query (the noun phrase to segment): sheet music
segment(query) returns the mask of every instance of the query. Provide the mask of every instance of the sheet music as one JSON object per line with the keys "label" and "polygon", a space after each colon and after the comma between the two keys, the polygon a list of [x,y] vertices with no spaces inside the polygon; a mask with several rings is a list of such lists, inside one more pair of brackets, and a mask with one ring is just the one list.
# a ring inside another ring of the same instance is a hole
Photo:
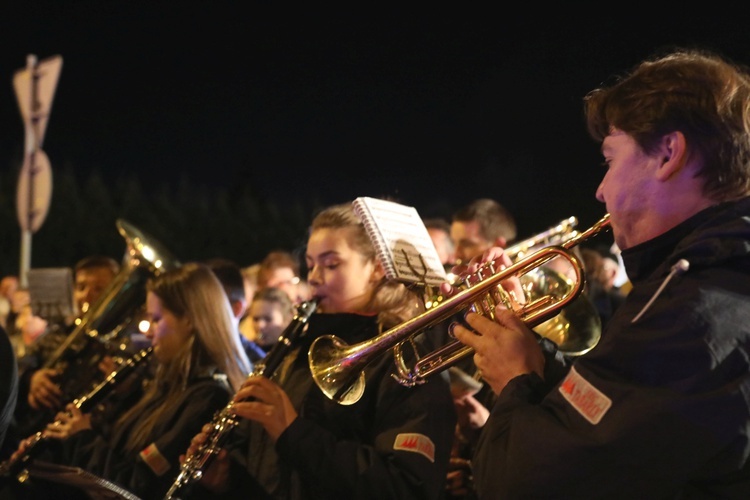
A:
{"label": "sheet music", "polygon": [[353,203],[354,209],[362,221],[376,249],[378,256],[389,278],[411,283],[424,283],[437,286],[448,281],[447,275],[423,221],[415,208],[390,201],[367,197],[358,197]]}
{"label": "sheet music", "polygon": [[30,298],[33,313],[49,321],[59,321],[71,316],[76,312],[73,297],[73,280],[71,268],[37,268],[28,270],[28,282]]}

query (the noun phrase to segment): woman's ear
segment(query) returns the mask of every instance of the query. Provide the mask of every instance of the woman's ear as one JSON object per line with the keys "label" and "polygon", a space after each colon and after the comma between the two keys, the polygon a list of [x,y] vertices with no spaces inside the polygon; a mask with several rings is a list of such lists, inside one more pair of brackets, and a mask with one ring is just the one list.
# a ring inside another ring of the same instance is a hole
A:
{"label": "woman's ear", "polygon": [[370,278],[370,282],[377,283],[384,279],[386,275],[385,271],[379,259],[375,258],[374,261],[374,267]]}
{"label": "woman's ear", "polygon": [[657,179],[660,181],[665,181],[680,171],[685,165],[687,161],[687,149],[685,136],[682,132],[674,131],[663,136],[662,141],[660,154],[662,155],[662,162],[657,171]]}
{"label": "woman's ear", "polygon": [[180,318],[180,320],[183,324],[185,327],[186,331],[190,331],[189,332],[193,330],[193,324],[189,316],[186,314]]}

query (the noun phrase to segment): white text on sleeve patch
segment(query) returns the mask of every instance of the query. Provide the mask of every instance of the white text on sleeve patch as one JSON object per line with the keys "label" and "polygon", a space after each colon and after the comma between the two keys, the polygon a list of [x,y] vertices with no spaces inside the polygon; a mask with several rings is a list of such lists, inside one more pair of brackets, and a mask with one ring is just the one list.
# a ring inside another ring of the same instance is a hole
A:
{"label": "white text on sleeve patch", "polygon": [[435,453],[435,448],[434,444],[430,438],[422,434],[414,433],[401,433],[396,436],[393,449],[398,450],[414,452],[421,454],[434,463]]}
{"label": "white text on sleeve patch", "polygon": [[559,391],[568,402],[588,421],[593,424],[598,424],[612,404],[611,399],[601,392],[585,379],[572,367],[570,371],[559,387]]}

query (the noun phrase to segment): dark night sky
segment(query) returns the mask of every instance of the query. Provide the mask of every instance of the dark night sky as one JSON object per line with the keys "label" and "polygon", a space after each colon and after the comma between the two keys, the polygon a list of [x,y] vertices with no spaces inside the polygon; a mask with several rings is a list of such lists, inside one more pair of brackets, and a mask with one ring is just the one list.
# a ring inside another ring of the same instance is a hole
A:
{"label": "dark night sky", "polygon": [[714,48],[744,63],[750,63],[750,37],[745,13],[719,14],[650,11],[628,16],[571,10],[541,13],[538,5],[514,14],[490,11],[459,15],[449,11],[412,14],[377,5],[379,11],[356,15],[342,11],[298,10],[290,5],[263,6],[222,0],[195,2],[75,1],[54,0],[0,8],[0,65],[7,83],[0,86],[0,168],[18,168],[24,132],[10,81],[15,70],[24,67],[27,53],[43,59],[59,53],[65,59],[43,147],[54,166],[71,166],[83,175],[95,168],[111,180],[120,172],[134,172],[146,183],[159,186],[182,173],[195,183],[210,186],[248,185],[260,195],[285,203],[295,199],[315,199],[330,204],[365,195],[395,197],[418,208],[423,216],[444,215],[476,197],[494,197],[517,215],[522,236],[529,235],[573,214],[589,225],[605,210],[593,197],[601,172],[598,148],[585,133],[581,112],[584,93],[663,46],[677,44]]}

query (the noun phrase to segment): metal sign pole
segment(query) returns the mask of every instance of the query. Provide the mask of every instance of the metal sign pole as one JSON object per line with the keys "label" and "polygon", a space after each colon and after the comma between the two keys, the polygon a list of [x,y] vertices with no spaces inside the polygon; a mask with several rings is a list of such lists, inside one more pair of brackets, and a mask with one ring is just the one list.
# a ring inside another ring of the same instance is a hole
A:
{"label": "metal sign pole", "polygon": [[40,228],[47,214],[51,197],[52,180],[49,160],[41,148],[63,59],[58,55],[38,63],[35,55],[28,55],[26,68],[16,72],[13,82],[25,127],[26,138],[25,143],[24,160],[19,177],[17,191],[17,212],[21,233],[21,241],[19,271],[19,282],[21,287],[28,288],[28,274],[31,264],[31,244],[32,234]]}
{"label": "metal sign pole", "polygon": [[[26,198],[25,203],[26,207],[25,220],[21,225],[21,241],[19,271],[19,283],[22,288],[28,288],[28,273],[31,263],[31,250],[32,240],[31,223],[33,219],[34,180],[35,170],[35,152],[37,148],[37,132],[39,120],[36,115],[37,107],[36,97],[37,93],[37,83],[38,77],[36,73],[37,59],[35,55],[28,55],[26,70],[30,76],[30,88],[28,105],[30,110],[29,124],[26,128],[25,163],[28,160],[29,179],[25,194]],[[20,199],[18,203],[24,203]]]}

